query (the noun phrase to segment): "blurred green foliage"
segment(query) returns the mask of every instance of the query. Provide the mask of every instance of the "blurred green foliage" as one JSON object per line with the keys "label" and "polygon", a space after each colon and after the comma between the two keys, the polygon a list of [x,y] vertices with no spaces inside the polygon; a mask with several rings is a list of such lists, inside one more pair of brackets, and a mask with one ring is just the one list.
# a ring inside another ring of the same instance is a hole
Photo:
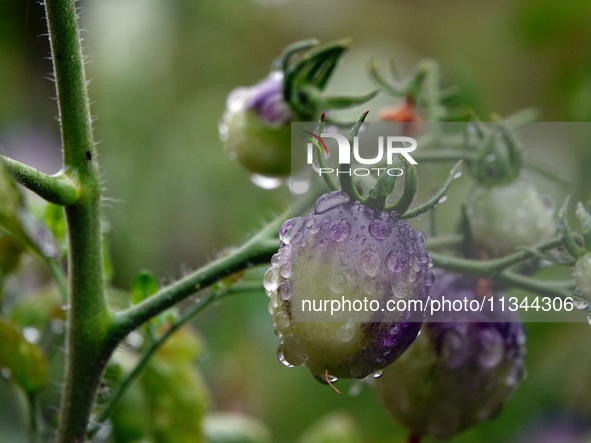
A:
{"label": "blurred green foliage", "polygon": [[[405,75],[420,58],[430,57],[440,62],[446,82],[458,84],[464,99],[485,119],[494,111],[504,116],[524,106],[539,106],[542,121],[587,120],[591,117],[591,8],[586,0],[564,2],[520,0],[438,2],[434,0],[402,1],[227,0],[211,1],[169,0],[80,0],[90,90],[105,190],[105,215],[110,227],[108,237],[113,257],[113,285],[129,290],[138,269],[149,269],[166,281],[201,265],[225,248],[238,243],[290,202],[286,187],[266,192],[250,184],[247,172],[224,156],[216,131],[228,92],[237,86],[253,84],[265,75],[273,58],[290,42],[313,36],[323,41],[352,36],[354,46],[328,90],[359,94],[372,88],[364,67],[370,56],[394,60],[399,71]],[[341,396],[312,380],[307,371],[283,368],[275,359],[276,341],[267,310],[267,298],[262,294],[225,298],[194,321],[206,339],[208,351],[198,359],[216,411],[246,412],[267,424],[277,441],[293,442],[319,419],[334,410],[348,411],[347,426],[357,427],[363,442],[404,441],[405,431],[390,422],[372,392],[364,387],[357,396]],[[4,2],[0,22],[0,149],[49,173],[57,172],[60,153],[53,85],[47,78],[51,69],[42,7],[31,0]],[[510,441],[542,417],[571,416],[591,424],[591,330],[584,324],[529,324],[528,376],[500,418],[459,436],[457,442]],[[544,152],[576,185],[574,193],[589,199],[591,151],[586,147],[571,153]],[[152,368],[142,386],[141,403],[158,415],[154,401],[183,393],[176,385],[162,395],[162,366]],[[12,443],[20,440],[13,404],[20,401],[0,379],[0,390],[9,400],[0,405],[0,430]],[[176,382],[201,383],[185,363]],[[440,183],[447,172],[430,168],[425,193],[431,181]],[[368,107],[374,111],[392,102],[383,94]],[[359,390],[355,382],[343,382],[341,390]],[[449,199],[450,214],[460,206]],[[59,374],[59,361],[49,375]],[[131,391],[127,401],[135,401]]]}

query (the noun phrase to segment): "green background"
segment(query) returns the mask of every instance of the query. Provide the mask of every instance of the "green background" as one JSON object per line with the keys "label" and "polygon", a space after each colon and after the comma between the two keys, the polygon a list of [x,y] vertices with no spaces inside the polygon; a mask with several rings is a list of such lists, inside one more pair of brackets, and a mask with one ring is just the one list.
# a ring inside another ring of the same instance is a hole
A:
{"label": "green background", "polygon": [[[591,5],[588,1],[553,2],[548,0],[482,1],[292,0],[221,0],[217,1],[161,0],[79,1],[92,103],[106,198],[104,212],[110,228],[108,236],[114,264],[114,285],[128,290],[138,269],[150,269],[165,283],[207,262],[221,250],[241,242],[291,201],[286,187],[267,192],[252,185],[247,172],[226,158],[216,132],[227,94],[237,86],[253,84],[267,74],[270,63],[291,41],[313,37],[324,41],[351,36],[354,45],[328,89],[352,95],[372,89],[364,68],[372,55],[386,67],[390,58],[404,75],[422,58],[432,58],[440,63],[444,82],[458,84],[465,100],[487,121],[493,111],[503,116],[527,106],[538,107],[542,121],[589,121],[591,114]],[[305,369],[286,369],[275,360],[277,341],[267,311],[267,299],[263,294],[226,299],[197,318],[195,324],[206,340],[207,352],[198,362],[212,394],[214,411],[245,411],[269,424],[276,441],[290,442],[322,416],[338,409],[354,416],[365,442],[404,441],[404,430],[391,423],[367,386],[358,396],[341,396],[314,381]],[[60,162],[59,137],[48,47],[42,7],[32,0],[2,1],[0,44],[0,149],[49,173],[57,172]],[[591,421],[591,328],[585,324],[529,324],[527,376],[499,420],[457,437],[458,442],[528,441],[524,435],[531,429],[557,421],[589,429]],[[585,146],[570,153],[542,152],[540,157],[563,158],[558,167],[575,185],[572,191],[581,198],[589,199],[591,150]],[[22,437],[14,389],[0,379],[0,415],[0,441],[18,442]],[[368,106],[375,118],[378,108],[396,102],[384,95]],[[438,184],[445,171],[433,175]]]}

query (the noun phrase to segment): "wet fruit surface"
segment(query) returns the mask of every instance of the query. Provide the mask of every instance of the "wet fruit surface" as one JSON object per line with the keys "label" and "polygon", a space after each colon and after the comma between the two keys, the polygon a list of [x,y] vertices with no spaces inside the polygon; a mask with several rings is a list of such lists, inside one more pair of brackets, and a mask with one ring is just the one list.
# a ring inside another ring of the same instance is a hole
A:
{"label": "wet fruit surface", "polygon": [[466,204],[466,210],[476,245],[490,258],[498,257],[515,252],[519,246],[531,246],[549,237],[554,233],[555,227],[552,208],[541,197],[533,185],[524,179],[519,179],[505,185],[490,186],[478,185],[471,191]]}
{"label": "wet fruit surface", "polygon": [[392,312],[385,308],[388,301],[426,300],[433,280],[430,259],[423,247],[425,237],[396,215],[371,209],[358,202],[351,203],[348,196],[341,192],[331,192],[320,197],[307,217],[297,217],[287,221],[280,230],[282,245],[263,281],[270,300],[269,308],[277,334],[281,339],[278,358],[287,366],[307,366],[320,382],[337,378],[363,378],[381,369],[400,356],[416,337],[423,317],[421,313],[406,311]]}
{"label": "wet fruit surface", "polygon": [[[441,439],[446,439],[483,421],[494,419],[522,379],[526,337],[524,328],[512,312],[502,312],[500,303],[493,302],[493,311],[488,300],[483,306],[482,312],[438,314],[424,324],[421,335],[402,357],[384,370],[384,374],[375,384],[376,390],[394,420],[405,426],[415,435],[428,435]],[[431,294],[433,299],[472,300],[477,299],[477,281],[454,274],[439,272]]]}

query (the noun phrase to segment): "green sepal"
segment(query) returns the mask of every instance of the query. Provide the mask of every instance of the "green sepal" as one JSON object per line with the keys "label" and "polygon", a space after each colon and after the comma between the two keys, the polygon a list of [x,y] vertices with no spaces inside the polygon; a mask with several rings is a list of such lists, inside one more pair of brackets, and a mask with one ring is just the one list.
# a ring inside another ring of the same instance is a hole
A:
{"label": "green sepal", "polygon": [[571,229],[568,223],[567,217],[568,207],[570,200],[570,196],[567,196],[563,205],[558,214],[560,220],[559,223],[559,231],[564,245],[571,256],[576,259],[584,255],[585,250],[577,244],[574,234]]}
{"label": "green sepal", "polygon": [[405,214],[412,204],[415,198],[418,187],[418,176],[416,166],[411,164],[407,160],[403,160],[404,166],[404,172],[405,178],[404,185],[404,189],[402,194],[398,201],[394,204],[385,208],[386,211],[391,212],[395,212],[402,216]]}
{"label": "green sepal", "polygon": [[347,97],[343,96],[335,97],[322,97],[323,108],[333,110],[340,110],[358,106],[363,104],[369,101],[379,94],[379,90],[375,90],[365,95],[356,97]]}
{"label": "green sepal", "polygon": [[581,227],[581,232],[583,236],[584,244],[586,250],[591,252],[591,216],[582,203],[578,201],[576,209],[576,215],[580,223]]}
{"label": "green sepal", "polygon": [[437,206],[439,202],[447,193],[453,181],[461,171],[461,168],[463,161],[459,160],[450,171],[447,179],[439,190],[426,202],[417,207],[412,210],[405,213],[402,218],[406,219],[415,217],[424,213]]}

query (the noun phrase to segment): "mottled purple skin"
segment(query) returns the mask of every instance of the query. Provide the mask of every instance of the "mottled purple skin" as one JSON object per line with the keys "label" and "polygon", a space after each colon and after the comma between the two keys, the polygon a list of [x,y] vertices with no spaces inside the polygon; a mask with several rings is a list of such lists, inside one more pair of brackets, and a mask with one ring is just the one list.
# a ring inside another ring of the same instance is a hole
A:
{"label": "mottled purple skin", "polygon": [[345,313],[332,316],[327,314],[312,318],[297,310],[303,300],[360,300],[365,298],[379,301],[382,307],[389,299],[406,300],[426,300],[434,277],[430,271],[431,261],[423,247],[424,236],[396,215],[371,209],[358,202],[351,203],[347,195],[341,192],[333,192],[321,196],[307,217],[294,218],[286,222],[280,232],[282,246],[265,277],[264,284],[271,299],[269,307],[278,336],[282,337],[279,354],[281,362],[295,366],[306,366],[319,381],[326,382],[327,375],[336,378],[363,378],[385,367],[401,355],[415,339],[421,327],[423,315],[409,312],[390,313],[381,311],[375,312]]}
{"label": "mottled purple skin", "polygon": [[246,102],[246,109],[255,110],[261,119],[267,124],[271,126],[282,126],[288,124],[291,120],[291,113],[288,106],[283,97],[283,72],[272,72],[263,80],[250,88],[251,92],[250,96]]}
{"label": "mottled purple skin", "polygon": [[[441,439],[446,439],[483,421],[493,419],[500,414],[504,404],[513,393],[523,377],[526,337],[524,327],[513,312],[502,312],[500,302],[494,302],[493,312],[488,301],[481,312],[454,314],[436,314],[425,323],[420,336],[405,355],[388,367],[380,379],[376,381],[375,388],[392,417],[416,435],[428,435]],[[431,299],[463,300],[465,296],[469,301],[477,298],[477,280],[445,272],[436,272],[437,279],[431,290]],[[503,294],[495,294],[496,300]]]}

